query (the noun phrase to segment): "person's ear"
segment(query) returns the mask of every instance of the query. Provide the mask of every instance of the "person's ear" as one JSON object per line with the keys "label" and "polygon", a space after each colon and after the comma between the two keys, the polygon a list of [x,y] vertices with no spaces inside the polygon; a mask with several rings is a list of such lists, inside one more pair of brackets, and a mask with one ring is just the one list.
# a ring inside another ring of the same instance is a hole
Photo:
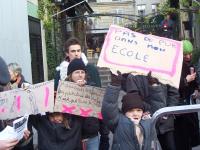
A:
{"label": "person's ear", "polygon": [[69,55],[69,53],[67,52],[65,52],[66,57],[70,56]]}

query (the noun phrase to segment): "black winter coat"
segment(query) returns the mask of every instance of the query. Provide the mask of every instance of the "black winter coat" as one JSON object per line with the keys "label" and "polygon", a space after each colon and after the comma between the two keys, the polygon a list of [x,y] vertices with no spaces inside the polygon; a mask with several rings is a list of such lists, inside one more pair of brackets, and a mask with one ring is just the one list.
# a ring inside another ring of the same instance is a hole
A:
{"label": "black winter coat", "polygon": [[81,150],[81,134],[82,118],[78,116],[73,115],[65,114],[69,122],[70,129],[66,128],[63,124],[54,123],[50,121],[48,115],[42,115],[44,116],[38,115],[33,115],[29,116],[29,120],[30,122],[38,132],[38,149],[41,150]]}
{"label": "black winter coat", "polygon": [[193,95],[194,90],[198,89],[198,85],[197,80],[195,80],[191,82],[187,83],[186,80],[186,76],[190,74],[190,67],[194,67],[193,66],[184,62],[183,61],[182,69],[181,78],[179,87],[180,99],[179,99],[181,104],[183,104],[183,101],[186,100],[186,103],[189,104],[189,100],[192,93]]}
{"label": "black winter coat", "polygon": [[[190,113],[188,114],[183,114],[176,117],[175,124],[175,136],[177,143],[176,147],[183,150],[188,148],[188,149],[192,147],[192,146],[196,146],[200,144],[199,122],[198,117],[198,113]],[[192,95],[195,90],[198,90],[198,86],[197,79],[194,80],[194,81],[187,83],[186,78],[186,76],[190,74],[190,67],[194,67],[190,64],[185,62],[183,62],[182,69],[181,78],[179,87],[179,91],[180,95],[179,102],[180,105],[189,105],[190,103],[190,99],[191,93]],[[188,141],[184,143],[183,142],[183,141]]]}

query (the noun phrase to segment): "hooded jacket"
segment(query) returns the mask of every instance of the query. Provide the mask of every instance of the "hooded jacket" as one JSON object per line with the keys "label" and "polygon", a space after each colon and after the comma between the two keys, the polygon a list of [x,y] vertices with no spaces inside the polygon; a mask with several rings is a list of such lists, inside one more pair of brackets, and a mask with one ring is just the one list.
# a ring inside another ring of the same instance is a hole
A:
{"label": "hooded jacket", "polygon": [[106,90],[106,92],[103,100],[102,109],[102,114],[105,122],[113,133],[113,141],[112,150],[153,150],[153,145],[151,144],[154,140],[158,145],[156,145],[160,147],[158,143],[159,143],[156,137],[156,133],[151,127],[151,121],[150,119],[146,120],[141,120],[140,123],[144,138],[143,141],[142,148],[140,148],[139,142],[138,142],[134,128],[135,128],[135,124],[128,118],[119,111],[118,106],[118,99],[119,95],[120,87],[113,86],[109,85]]}
{"label": "hooded jacket", "polygon": [[63,124],[54,123],[50,121],[48,115],[33,115],[29,116],[29,121],[34,127],[37,130],[38,134],[38,150],[81,150],[81,134],[82,118],[78,116],[67,114],[65,114],[65,116],[69,121],[70,128],[66,128]]}
{"label": "hooded jacket", "polygon": [[[162,108],[170,106],[174,106],[178,105],[178,102],[179,94],[177,89],[169,85],[160,84],[157,86],[153,86],[148,83],[148,79],[147,77],[142,75],[138,75],[134,76],[135,75],[130,74],[127,79],[127,92],[138,92],[143,98],[148,107],[148,108],[151,113],[152,114],[159,109]],[[168,119],[160,119],[159,123],[157,124],[158,126],[158,133],[163,134],[166,132],[174,130],[174,121],[173,116],[168,116]]]}

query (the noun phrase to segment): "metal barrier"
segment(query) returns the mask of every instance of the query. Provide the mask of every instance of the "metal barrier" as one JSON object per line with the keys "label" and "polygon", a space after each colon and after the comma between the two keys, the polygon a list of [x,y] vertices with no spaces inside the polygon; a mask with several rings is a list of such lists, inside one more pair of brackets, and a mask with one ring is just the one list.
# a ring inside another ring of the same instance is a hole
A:
{"label": "metal barrier", "polygon": [[[159,118],[169,114],[178,114],[191,113],[200,111],[200,104],[196,104],[192,105],[188,105],[178,106],[168,107],[162,108],[158,110],[153,114],[152,119],[152,135],[154,134],[153,132],[155,132],[155,126],[158,119]],[[158,145],[157,141],[153,141],[152,146],[153,144],[154,150],[160,150]]]}

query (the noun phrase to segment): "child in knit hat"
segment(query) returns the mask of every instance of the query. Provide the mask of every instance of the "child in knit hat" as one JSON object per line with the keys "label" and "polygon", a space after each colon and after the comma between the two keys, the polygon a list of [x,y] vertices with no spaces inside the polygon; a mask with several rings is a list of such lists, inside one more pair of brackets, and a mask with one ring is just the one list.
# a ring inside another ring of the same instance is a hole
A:
{"label": "child in knit hat", "polygon": [[123,96],[122,101],[122,110],[123,114],[136,124],[140,124],[139,123],[142,118],[144,110],[144,104],[141,98],[138,94],[139,93],[127,93],[127,94]]}
{"label": "child in knit hat", "polygon": [[[112,74],[111,79],[111,85],[108,86],[105,93],[102,105],[102,113],[104,122],[105,122],[113,133],[113,139],[112,150],[118,150],[116,149],[127,150],[151,150],[155,149],[155,146],[160,146],[156,136],[156,132],[152,129],[151,124],[151,119],[142,120],[145,109],[145,106],[142,99],[138,93],[127,93],[122,99],[122,112],[119,111],[118,106],[118,100],[120,89],[121,82],[120,75],[116,76]],[[153,140],[154,142],[155,140],[158,145],[152,144]]]}

